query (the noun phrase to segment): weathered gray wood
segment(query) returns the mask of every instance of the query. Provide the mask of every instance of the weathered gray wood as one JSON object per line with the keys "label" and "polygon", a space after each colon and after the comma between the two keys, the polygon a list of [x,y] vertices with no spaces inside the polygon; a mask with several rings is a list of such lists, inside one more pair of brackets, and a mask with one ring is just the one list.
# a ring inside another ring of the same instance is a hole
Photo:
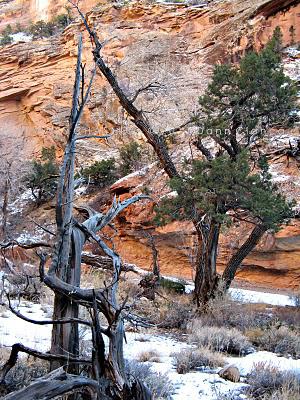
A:
{"label": "weathered gray wood", "polygon": [[20,343],[15,343],[12,347],[10,356],[6,363],[1,367],[0,372],[0,384],[4,384],[6,376],[10,370],[14,367],[18,359],[19,352],[25,353],[34,357],[48,361],[60,361],[64,364],[68,364],[70,362],[77,364],[91,364],[91,360],[85,359],[81,359],[70,356],[70,357],[63,355],[55,355],[38,351],[30,348]]}
{"label": "weathered gray wood", "polygon": [[108,400],[112,400],[102,392],[99,383],[94,380],[80,376],[72,375],[66,373],[60,369],[49,375],[37,380],[27,387],[7,395],[2,400],[49,400],[75,391],[79,389],[85,389],[85,398],[93,400],[99,399]]}

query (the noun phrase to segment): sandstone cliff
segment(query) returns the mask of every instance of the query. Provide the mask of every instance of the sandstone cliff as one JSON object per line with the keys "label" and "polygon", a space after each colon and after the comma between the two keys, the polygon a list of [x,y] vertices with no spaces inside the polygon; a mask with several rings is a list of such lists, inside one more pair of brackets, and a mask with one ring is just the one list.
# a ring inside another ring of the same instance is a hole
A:
{"label": "sandstone cliff", "polygon": [[[236,61],[246,49],[254,48],[259,49],[269,38],[277,24],[282,28],[286,46],[292,41],[300,42],[299,1],[278,0],[233,1],[214,1],[205,7],[138,2],[130,2],[125,5],[103,2],[88,13],[89,22],[94,24],[103,40],[108,39],[104,49],[105,56],[128,93],[133,93],[141,86],[153,81],[163,82],[158,92],[141,96],[139,100],[143,110],[150,112],[155,127],[164,130],[180,124],[196,106],[198,96],[205,89],[214,63],[230,60]],[[39,41],[9,45],[0,49],[0,143],[2,156],[14,160],[15,171],[22,167],[25,160],[39,154],[41,146],[55,144],[59,154],[67,127],[78,31],[83,30],[80,22],[75,22],[66,29],[62,35]],[[78,165],[88,164],[94,160],[118,154],[116,147],[133,136],[143,140],[126,116],[101,76],[97,75],[90,102],[80,127],[81,133],[111,133],[111,139],[107,142],[96,140],[79,143]],[[300,283],[300,268],[297,264],[300,247],[300,227],[296,221],[273,238],[268,236],[258,249],[245,262],[240,276],[251,281],[284,287],[292,287]],[[193,255],[189,247],[194,240],[190,225],[176,223],[156,231],[162,272],[191,277],[190,261]],[[116,240],[120,251],[126,261],[134,262],[141,266],[151,266],[151,258],[146,239],[142,236],[141,228],[151,226],[152,206],[142,204],[129,210],[119,221],[119,234]],[[26,20],[48,19],[63,8],[64,1],[12,1],[1,2],[0,11],[2,27],[21,18]],[[241,239],[247,227],[233,227],[231,234],[224,236],[220,260],[220,269]],[[298,169],[293,163],[287,170],[283,159],[275,168],[279,177],[285,176],[283,185],[288,193],[292,190],[298,193],[297,179]],[[137,190],[138,185],[144,185],[145,177],[134,177],[117,185],[111,190],[128,197]],[[167,191],[162,172],[155,172],[157,182],[153,182],[153,191],[160,194]],[[85,40],[85,59],[87,72],[92,68],[89,41]],[[174,157],[178,159],[183,155],[174,146]],[[88,1],[83,3],[86,9],[97,2]],[[184,149],[185,137],[179,137],[179,142]]]}

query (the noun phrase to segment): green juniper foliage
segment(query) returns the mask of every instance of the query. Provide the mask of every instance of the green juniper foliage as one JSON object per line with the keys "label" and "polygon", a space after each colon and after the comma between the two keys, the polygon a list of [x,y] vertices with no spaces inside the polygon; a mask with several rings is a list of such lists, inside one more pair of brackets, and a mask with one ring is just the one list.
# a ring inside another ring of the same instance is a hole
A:
{"label": "green juniper foliage", "polygon": [[13,30],[10,24],[8,24],[2,32],[1,34],[0,45],[3,46],[9,44],[11,44],[13,41],[13,37],[11,35],[13,34]]}
{"label": "green juniper foliage", "polygon": [[[268,127],[273,126],[287,127],[293,123],[291,113],[295,108],[297,89],[295,83],[283,73],[280,54],[281,44],[281,35],[280,30],[276,28],[272,39],[260,53],[252,52],[247,53],[241,61],[239,67],[232,65],[219,65],[215,67],[212,79],[205,93],[199,100],[203,118],[199,121],[201,138],[210,137],[217,143],[232,154],[241,151],[241,148],[249,146],[265,134]],[[232,148],[226,149],[226,145]]]}
{"label": "green juniper foliage", "polygon": [[81,174],[85,179],[86,181],[90,181],[94,184],[100,187],[105,187],[111,185],[117,178],[117,174],[116,170],[115,159],[111,158],[112,159],[98,161],[86,168],[82,170]]}
{"label": "green juniper foliage", "polygon": [[124,145],[120,150],[120,171],[123,176],[124,176],[133,172],[137,169],[138,169],[141,163],[142,155],[142,146],[138,143],[134,141],[133,141],[128,144]]}
{"label": "green juniper foliage", "polygon": [[48,148],[42,147],[42,153],[41,160],[35,160],[31,161],[31,169],[29,173],[23,178],[25,184],[31,191],[36,201],[37,205],[39,205],[43,202],[51,198],[55,195],[57,183],[57,179],[59,170],[58,165],[56,161],[55,151],[55,147],[53,146]]}
{"label": "green juniper foliage", "polygon": [[67,14],[61,14],[54,17],[51,21],[47,22],[43,20],[38,21],[35,23],[30,25],[27,30],[28,33],[33,36],[33,39],[39,39],[46,38],[52,36],[66,27],[72,22],[72,18],[69,10],[67,10]]}
{"label": "green juniper foliage", "polygon": [[[156,221],[159,225],[177,219],[193,219],[198,211],[209,215],[213,220],[222,224],[230,224],[232,215],[245,209],[255,220],[263,222],[269,229],[278,230],[281,223],[288,219],[292,216],[292,210],[293,202],[288,202],[272,181],[264,160],[259,162],[260,170],[256,173],[251,173],[248,151],[242,151],[233,161],[228,155],[224,154],[210,161],[203,160],[197,160],[193,162],[188,173],[184,177],[172,179],[170,183],[171,188],[179,194],[171,200],[165,197],[157,210]],[[233,211],[228,216],[227,211]]]}
{"label": "green juniper foliage", "polygon": [[[170,180],[170,188],[178,193],[178,197],[164,198],[157,209],[156,222],[160,225],[175,219],[195,219],[197,215],[205,215],[217,223],[226,224],[232,222],[232,216],[245,215],[257,223],[261,223],[269,229],[278,230],[280,225],[292,216],[293,203],[286,200],[271,180],[266,157],[253,151],[253,146],[260,138],[265,137],[270,126],[283,127],[290,126],[293,122],[291,115],[296,106],[296,88],[293,82],[284,74],[280,63],[281,35],[280,29],[276,29],[272,38],[260,53],[250,52],[242,59],[239,67],[232,65],[219,65],[215,67],[212,80],[203,96],[199,99],[202,115],[198,120],[199,135],[195,144],[206,157],[202,160],[196,160],[184,166],[183,176]],[[203,138],[212,139],[220,150],[214,155],[203,151]]]}

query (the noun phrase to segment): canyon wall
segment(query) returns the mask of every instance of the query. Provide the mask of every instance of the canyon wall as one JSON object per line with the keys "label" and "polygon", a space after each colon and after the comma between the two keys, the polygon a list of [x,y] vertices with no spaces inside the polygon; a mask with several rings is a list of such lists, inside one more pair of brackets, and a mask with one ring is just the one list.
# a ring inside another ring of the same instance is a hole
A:
{"label": "canyon wall", "polygon": [[[298,1],[279,0],[213,1],[206,7],[138,2],[131,2],[123,6],[104,1],[87,14],[89,22],[95,26],[101,38],[107,40],[102,53],[119,78],[122,86],[132,96],[138,88],[156,80],[162,83],[156,92],[141,94],[137,103],[148,114],[155,128],[161,131],[180,125],[197,106],[197,98],[204,91],[212,71],[213,64],[225,61],[237,61],[246,49],[259,49],[267,42],[276,26],[281,25],[285,45],[300,41],[300,5]],[[14,44],[0,48],[0,145],[2,157],[12,160],[16,173],[20,174],[24,161],[38,155],[42,146],[55,145],[60,156],[67,129],[78,33],[83,27],[79,21],[75,21],[59,36],[32,42]],[[108,133],[112,136],[108,141],[92,140],[79,142],[77,166],[88,164],[94,160],[116,156],[118,146],[134,137],[142,142],[142,137],[120,107],[111,90],[101,76],[97,74],[90,101],[80,126],[80,134],[99,134]],[[300,228],[296,221],[273,238],[270,234],[244,264],[239,277],[255,282],[290,288],[300,284],[300,268],[297,263],[300,250]],[[153,214],[153,205],[143,203],[129,209],[118,221],[119,234],[115,241],[124,259],[142,266],[151,267],[151,254],[141,228],[150,227]],[[194,236],[190,225],[175,223],[155,231],[162,272],[172,275],[191,277],[190,261],[194,258],[190,249]],[[0,27],[8,23],[16,23],[20,17],[23,21],[49,19],[63,8],[64,2],[56,1],[7,1],[0,3]],[[155,182],[148,182],[154,179],[149,171],[147,177],[134,177],[134,182],[124,181],[113,187],[111,191],[125,197],[134,194],[144,185],[151,186],[157,197],[168,190],[163,172],[158,169],[155,173]],[[235,227],[223,237],[219,266],[221,270],[229,255],[243,238],[248,227]],[[283,162],[278,166],[289,179],[285,181],[287,193],[291,194],[291,185],[295,184],[293,191],[297,193],[298,167],[292,164],[287,171]],[[176,146],[171,147],[175,161],[180,162],[185,153],[190,151],[187,145],[188,131],[178,137]],[[93,68],[89,39],[85,37],[84,60],[88,74]],[[86,9],[98,2],[85,1],[81,3]],[[101,203],[101,199],[93,199],[95,207]]]}
{"label": "canyon wall", "polygon": [[[67,0],[2,0],[0,3],[0,32],[6,25],[10,24],[13,26],[18,23],[25,27],[31,22],[35,22],[40,20],[49,21],[56,15],[66,13],[66,6],[70,6]],[[83,12],[89,11],[94,6],[101,3],[101,1],[93,0],[85,0],[80,3]]]}

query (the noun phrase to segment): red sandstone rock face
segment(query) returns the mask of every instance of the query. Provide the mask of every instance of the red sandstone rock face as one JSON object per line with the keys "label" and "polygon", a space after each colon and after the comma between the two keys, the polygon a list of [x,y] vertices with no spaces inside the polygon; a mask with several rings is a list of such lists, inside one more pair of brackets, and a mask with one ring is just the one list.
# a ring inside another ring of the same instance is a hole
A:
{"label": "red sandstone rock face", "polygon": [[[233,0],[213,3],[207,8],[187,7],[183,5],[166,5],[137,2],[122,6],[104,3],[88,14],[89,22],[95,25],[102,39],[110,38],[103,51],[105,57],[118,76],[123,88],[130,94],[143,85],[157,80],[165,84],[156,94],[147,93],[139,97],[137,104],[147,111],[152,110],[150,117],[156,129],[165,130],[181,124],[197,104],[197,98],[204,90],[208,82],[213,63],[230,59],[237,60],[246,48],[259,48],[266,43],[276,26],[280,25],[283,31],[285,45],[291,42],[290,27],[294,27],[294,41],[300,41],[300,26],[299,21],[300,5],[298,1],[260,0]],[[64,143],[64,137],[67,128],[78,32],[82,28],[76,23],[67,28],[62,36],[30,43],[13,44],[0,49],[0,142],[5,150],[5,157],[17,159],[15,163],[18,170],[23,161],[39,153],[41,147],[55,144],[59,153]],[[138,140],[143,140],[119,105],[103,78],[97,75],[91,98],[80,127],[80,133],[111,133],[111,139],[107,142],[94,140],[78,143],[78,165],[89,164],[94,160],[118,155],[116,147],[133,136]],[[296,222],[274,237],[268,236],[261,245],[246,261],[239,275],[251,281],[284,287],[292,287],[299,283],[300,269],[297,264],[299,248],[298,244],[299,226]],[[151,253],[141,229],[152,227],[153,203],[144,202],[129,208],[118,220],[119,235],[116,239],[118,249],[125,260],[143,266],[151,267]],[[191,262],[195,254],[190,249],[195,239],[190,224],[174,223],[155,231],[162,270],[165,274],[192,277]],[[168,192],[163,172],[153,166],[143,176],[134,176],[114,186],[111,191],[123,197],[140,192],[143,186],[150,186],[157,198]],[[0,27],[21,17],[25,19],[40,19],[43,8],[33,10],[37,2],[25,0],[8,2],[0,7]],[[285,192],[300,194],[297,180],[298,170],[296,165],[287,168],[283,159],[274,169]],[[246,226],[235,227],[223,237],[219,261],[220,270],[247,230]],[[188,149],[185,138],[179,136],[177,145],[173,147],[174,157],[178,162]],[[47,9],[47,18],[60,11],[64,2],[50,0]],[[84,60],[87,64],[87,70],[91,70],[92,66],[89,41],[85,40]],[[83,3],[87,8],[97,2],[88,1]]]}

